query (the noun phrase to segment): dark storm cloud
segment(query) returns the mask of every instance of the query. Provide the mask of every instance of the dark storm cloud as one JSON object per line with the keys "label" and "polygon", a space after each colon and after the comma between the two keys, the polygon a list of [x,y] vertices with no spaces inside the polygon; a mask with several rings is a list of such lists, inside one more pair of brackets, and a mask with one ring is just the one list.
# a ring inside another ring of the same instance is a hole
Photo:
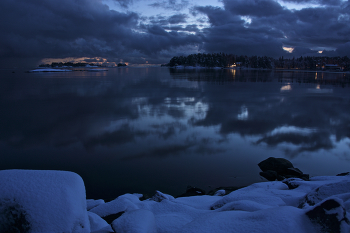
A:
{"label": "dark storm cloud", "polygon": [[234,1],[224,0],[223,2],[225,6],[225,9],[236,15],[248,16],[265,17],[269,17],[271,16],[283,14],[283,9],[281,5],[275,1],[271,0],[242,0]]}
{"label": "dark storm cloud", "polygon": [[[315,54],[315,50],[325,50],[325,54],[340,55],[349,55],[350,27],[350,9],[349,2],[324,0],[314,1],[292,0],[288,2],[315,4],[320,7],[306,8],[299,10],[289,10],[273,0],[240,0],[236,1],[222,0],[223,7],[203,6],[194,6],[189,10],[194,18],[182,12],[168,16],[160,15],[148,18],[131,11],[130,4],[137,4],[137,1],[127,0],[116,0],[117,3],[129,10],[123,13],[110,9],[100,1],[90,0],[80,0],[76,1],[64,0],[60,1],[46,0],[5,0],[0,2],[0,29],[2,34],[0,38],[0,61],[11,61],[17,59],[32,58],[37,61],[43,58],[87,57],[103,57],[118,62],[122,59],[126,62],[138,62],[167,63],[172,56],[201,52],[223,52],[241,55],[264,55],[276,57],[288,55],[292,56],[309,55]],[[152,2],[151,6],[164,9],[170,12],[183,10],[190,5],[188,0],[164,0]],[[283,46],[296,48],[291,55],[283,50]]]}
{"label": "dark storm cloud", "polygon": [[180,1],[174,0],[169,0],[165,1],[158,1],[151,4],[150,5],[150,6],[158,8],[163,8],[169,10],[179,11],[185,8],[189,5],[189,1],[187,0],[178,0]]}
{"label": "dark storm cloud", "polygon": [[330,5],[339,5],[344,1],[340,0],[283,0],[283,2],[287,2],[301,4],[313,4]]}
{"label": "dark storm cloud", "polygon": [[[51,58],[54,57],[60,58],[69,57],[94,57],[123,58],[126,60],[134,55],[142,57],[147,57],[178,46],[185,46],[193,43],[201,42],[192,35],[173,33],[167,33],[163,29],[153,25],[149,25],[147,33],[140,32],[139,22],[141,19],[138,14],[131,12],[123,13],[111,10],[99,1],[89,0],[82,0],[76,1],[64,0],[59,2],[55,1],[33,0],[26,1],[22,0],[17,0],[13,1],[0,1],[1,14],[0,18],[3,23],[0,25],[0,29],[2,33],[0,40],[1,47],[0,52],[0,58],[6,59],[23,57],[41,59],[47,57]],[[175,23],[184,22],[186,17],[185,15],[176,15],[167,19],[169,23]],[[120,1],[121,4],[126,4],[130,1]]]}
{"label": "dark storm cloud", "polygon": [[119,5],[125,8],[128,8],[131,3],[132,5],[133,1],[134,0],[114,0],[119,4],[121,4]]}
{"label": "dark storm cloud", "polygon": [[169,18],[168,20],[170,24],[173,24],[186,23],[186,19],[189,17],[185,14],[177,14],[175,15],[174,15],[170,17]]}
{"label": "dark storm cloud", "polygon": [[161,15],[149,17],[150,22],[151,24],[162,25],[177,24],[186,23],[188,16],[185,14],[177,14],[167,17]]}
{"label": "dark storm cloud", "polygon": [[350,41],[350,20],[348,8],[348,3],[337,1],[333,4],[326,5],[330,1],[324,1],[312,2],[324,5],[321,7],[305,8],[300,10],[290,10],[283,7],[275,1],[269,0],[230,1],[224,0],[224,8],[208,6],[204,7],[195,7],[191,10],[193,15],[203,14],[207,16],[211,26],[204,29],[205,40],[204,49],[209,52],[218,52],[225,51],[240,55],[242,54],[251,55],[266,55],[275,57],[283,55],[288,55],[282,48],[283,46],[296,48],[291,56],[310,55],[315,53],[314,51],[326,49],[326,50],[337,49],[335,54],[340,55],[346,54],[346,52],[341,53],[339,48],[347,48],[346,43]]}

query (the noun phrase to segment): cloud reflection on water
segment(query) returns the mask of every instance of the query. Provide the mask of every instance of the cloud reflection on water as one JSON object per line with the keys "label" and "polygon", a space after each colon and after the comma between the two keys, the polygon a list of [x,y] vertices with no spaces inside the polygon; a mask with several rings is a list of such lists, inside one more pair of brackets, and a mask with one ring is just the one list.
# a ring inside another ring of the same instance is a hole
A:
{"label": "cloud reflection on water", "polygon": [[[105,174],[115,178],[122,173],[128,174],[138,168],[144,179],[152,177],[141,172],[148,166],[157,171],[162,169],[155,166],[159,161],[164,161],[158,166],[164,166],[165,161],[171,161],[166,169],[198,169],[202,171],[213,170],[208,175],[225,173],[223,167],[228,166],[227,170],[243,174],[255,168],[257,162],[271,155],[281,156],[285,155],[294,159],[303,154],[323,151],[332,154],[338,154],[339,159],[348,159],[349,155],[343,147],[349,148],[350,128],[350,96],[348,92],[348,84],[341,81],[333,82],[317,79],[315,84],[314,74],[262,71],[224,70],[170,70],[150,67],[146,73],[144,69],[131,69],[127,72],[109,71],[107,77],[95,77],[91,75],[85,78],[70,76],[63,79],[58,77],[44,78],[29,74],[0,79],[0,108],[7,110],[0,113],[0,146],[8,160],[2,160],[2,168],[15,167],[25,156],[38,158],[25,165],[34,167],[78,170],[82,172],[98,169],[97,173]],[[319,84],[319,89],[332,89],[334,92],[325,92],[309,93],[308,89],[316,89]],[[83,167],[78,161],[76,167],[71,168],[74,158],[85,158]],[[48,154],[60,155],[50,161]],[[166,174],[174,179],[178,179],[178,174]],[[287,92],[280,89],[287,85],[291,85]],[[38,166],[39,161],[46,161],[43,167]],[[68,159],[69,163],[59,162]],[[189,177],[183,176],[182,182]],[[312,76],[313,83],[308,79]]]}

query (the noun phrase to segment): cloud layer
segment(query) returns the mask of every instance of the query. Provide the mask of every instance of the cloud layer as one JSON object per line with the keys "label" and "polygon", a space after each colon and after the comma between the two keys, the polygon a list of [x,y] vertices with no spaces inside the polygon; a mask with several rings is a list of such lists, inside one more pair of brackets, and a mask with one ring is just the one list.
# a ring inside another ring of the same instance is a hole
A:
{"label": "cloud layer", "polygon": [[155,10],[155,15],[150,17],[132,11],[132,5],[139,4],[138,1],[124,0],[115,1],[125,10],[116,11],[110,8],[101,1],[95,0],[62,1],[26,0],[0,1],[1,37],[0,59],[4,60],[20,58],[32,58],[38,60],[45,58],[84,57],[102,57],[118,62],[122,59],[127,62],[136,63],[160,63],[167,62],[172,56],[200,52],[223,52],[248,55],[264,55],[277,57],[288,54],[282,47],[294,47],[293,56],[308,55],[317,55],[317,51],[324,50],[325,55],[350,55],[350,1],[308,0],[284,0],[283,2],[291,4],[312,4],[317,7],[307,7],[296,11],[282,6],[279,2],[272,0],[239,0],[235,1],[223,0],[223,7],[191,5],[186,0],[150,1],[148,6],[156,10],[162,9],[165,14],[158,14]]}

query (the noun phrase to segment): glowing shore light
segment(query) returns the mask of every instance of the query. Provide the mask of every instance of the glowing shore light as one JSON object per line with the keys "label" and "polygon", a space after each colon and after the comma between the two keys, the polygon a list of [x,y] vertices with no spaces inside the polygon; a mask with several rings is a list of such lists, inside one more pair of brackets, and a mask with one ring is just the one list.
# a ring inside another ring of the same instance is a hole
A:
{"label": "glowing shore light", "polygon": [[318,51],[319,54],[322,54],[324,52],[322,51]]}
{"label": "glowing shore light", "polygon": [[294,49],[293,47],[289,47],[283,46],[283,48],[282,46],[283,50],[288,51],[286,52],[291,53],[295,50]]}

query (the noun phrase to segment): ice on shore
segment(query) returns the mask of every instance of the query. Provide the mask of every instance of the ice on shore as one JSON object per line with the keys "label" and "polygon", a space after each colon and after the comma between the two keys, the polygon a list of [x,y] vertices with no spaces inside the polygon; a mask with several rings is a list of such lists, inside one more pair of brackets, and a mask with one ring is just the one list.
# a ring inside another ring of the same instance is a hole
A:
{"label": "ice on shore", "polygon": [[[210,196],[206,195],[175,198],[159,191],[151,198],[141,201],[141,194],[124,194],[109,202],[101,200],[85,200],[85,194],[84,185],[80,177],[75,173],[58,171],[38,171],[6,170],[0,172],[0,184],[2,189],[0,197],[0,223],[4,224],[4,219],[19,217],[23,219],[23,213],[33,232],[87,232],[100,233],[119,232],[169,233],[188,232],[214,232],[218,233],[237,232],[241,233],[264,232],[296,232],[300,233],[339,232],[346,233],[350,232],[350,222],[349,218],[350,204],[350,176],[330,176],[314,177],[307,181],[296,178],[292,178],[282,181],[260,182],[232,192],[226,195],[224,191],[220,191],[219,195]],[[8,207],[14,208],[17,212],[9,215]]]}
{"label": "ice on shore", "polygon": [[45,68],[42,68],[38,69],[31,70],[28,72],[70,72],[73,70],[65,69],[59,69]]}

